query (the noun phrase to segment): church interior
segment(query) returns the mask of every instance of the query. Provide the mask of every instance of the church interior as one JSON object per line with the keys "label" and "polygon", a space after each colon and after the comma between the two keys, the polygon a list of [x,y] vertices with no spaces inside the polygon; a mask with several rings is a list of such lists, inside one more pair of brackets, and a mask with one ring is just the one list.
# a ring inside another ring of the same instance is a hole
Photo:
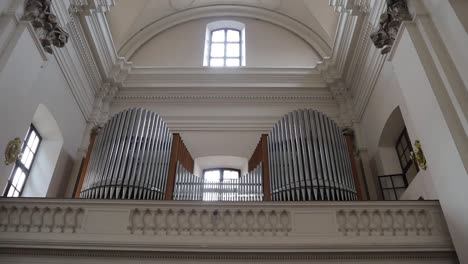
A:
{"label": "church interior", "polygon": [[0,263],[382,263],[468,263],[468,97],[468,1],[461,0],[1,0],[0,5],[0,149],[4,155],[0,164]]}

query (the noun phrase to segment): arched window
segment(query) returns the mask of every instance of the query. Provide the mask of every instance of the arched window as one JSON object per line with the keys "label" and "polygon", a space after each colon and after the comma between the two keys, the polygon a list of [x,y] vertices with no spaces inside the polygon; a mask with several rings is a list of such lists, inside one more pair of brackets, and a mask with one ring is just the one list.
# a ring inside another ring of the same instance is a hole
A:
{"label": "arched window", "polygon": [[245,39],[244,24],[233,21],[217,21],[208,24],[207,29],[205,45],[205,53],[204,66],[215,67],[234,67],[245,66]]}
{"label": "arched window", "polygon": [[231,183],[236,183],[240,176],[240,170],[236,169],[228,168],[218,168],[214,169],[207,169],[203,171],[203,178],[204,182],[203,193],[203,201],[219,201],[222,194],[226,197],[230,195],[235,195],[234,189],[230,189],[233,193],[225,192],[229,189],[229,185],[225,185],[224,189],[220,187],[220,183],[228,184]]}

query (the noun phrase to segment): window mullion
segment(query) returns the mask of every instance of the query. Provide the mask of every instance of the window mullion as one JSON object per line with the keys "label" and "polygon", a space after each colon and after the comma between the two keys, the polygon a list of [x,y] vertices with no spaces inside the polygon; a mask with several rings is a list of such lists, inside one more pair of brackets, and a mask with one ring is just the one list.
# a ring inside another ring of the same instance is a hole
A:
{"label": "window mullion", "polygon": [[228,30],[226,28],[224,31],[225,38],[224,36],[224,66],[226,66],[227,54],[227,34]]}

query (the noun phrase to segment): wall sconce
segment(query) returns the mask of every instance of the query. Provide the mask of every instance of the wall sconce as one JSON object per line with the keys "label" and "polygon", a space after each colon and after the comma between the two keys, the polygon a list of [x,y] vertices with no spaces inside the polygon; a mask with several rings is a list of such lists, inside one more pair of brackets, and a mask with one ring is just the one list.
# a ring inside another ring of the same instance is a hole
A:
{"label": "wall sconce", "polygon": [[8,142],[8,143],[5,150],[5,165],[9,165],[10,164],[16,162],[17,159],[21,158],[21,143],[22,145],[20,138],[18,138],[18,137],[14,139]]}

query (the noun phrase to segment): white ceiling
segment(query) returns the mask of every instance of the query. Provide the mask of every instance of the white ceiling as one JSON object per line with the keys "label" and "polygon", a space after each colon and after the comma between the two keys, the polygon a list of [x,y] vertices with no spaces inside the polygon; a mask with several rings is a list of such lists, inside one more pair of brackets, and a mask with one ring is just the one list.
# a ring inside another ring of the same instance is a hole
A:
{"label": "white ceiling", "polygon": [[191,8],[199,7],[227,5],[248,6],[263,9],[267,9],[286,16],[295,20],[306,26],[316,33],[331,47],[337,27],[338,17],[333,8],[328,5],[328,0],[137,0],[115,0],[116,5],[107,16],[109,25],[113,38],[116,49],[118,50],[130,39],[137,33],[146,27],[164,18]]}

